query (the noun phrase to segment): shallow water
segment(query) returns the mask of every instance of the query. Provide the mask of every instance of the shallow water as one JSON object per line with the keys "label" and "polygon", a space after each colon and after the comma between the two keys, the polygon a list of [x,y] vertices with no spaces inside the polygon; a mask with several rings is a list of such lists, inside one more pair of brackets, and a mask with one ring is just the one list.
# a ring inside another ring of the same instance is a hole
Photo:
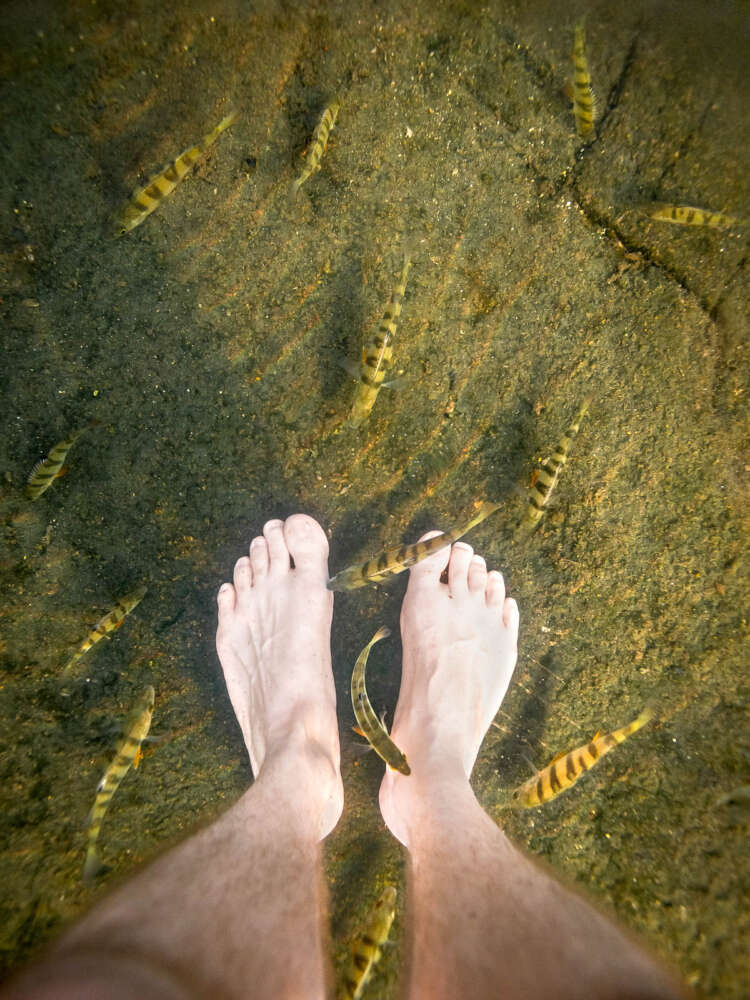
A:
{"label": "shallow water", "polygon": [[[522,613],[521,655],[514,685],[483,747],[473,780],[481,802],[517,841],[612,910],[707,996],[743,997],[750,981],[748,807],[716,802],[750,775],[747,674],[742,653],[748,468],[739,456],[747,413],[747,227],[723,231],[656,224],[631,209],[645,200],[672,201],[748,215],[747,4],[589,4],[586,21],[590,69],[599,100],[598,136],[582,148],[565,94],[575,13],[552,3],[367,5],[214,3],[178,5],[6,3],[10,43],[0,57],[2,127],[0,305],[5,330],[2,543],[0,951],[5,969],[32,953],[96,896],[81,883],[86,818],[119,721],[148,682],[157,688],[154,732],[168,736],[121,785],[102,830],[102,851],[117,878],[232,802],[252,779],[213,651],[216,589],[267,518],[305,509],[330,532],[332,572],[385,547],[464,520],[479,500],[502,499],[504,508],[467,537],[503,573]],[[403,879],[403,858],[375,810],[381,761],[355,752],[347,682],[356,655],[379,625],[397,626],[404,582],[337,596],[333,640],[348,805],[326,855],[336,956],[386,882]],[[362,429],[345,425],[354,385],[337,361],[356,358],[397,281],[405,244],[414,258],[393,356],[409,380],[399,392],[383,392]],[[658,704],[660,718],[544,809],[511,814],[507,793],[558,752],[632,719],[648,700]],[[241,114],[196,170],[141,227],[113,238],[108,222],[136,185],[216,125],[231,106]],[[531,477],[588,393],[592,404],[540,527],[529,539],[515,532]],[[143,581],[149,594],[110,642],[98,643],[65,694],[58,679],[65,654],[119,597]],[[69,453],[69,472],[33,505],[22,497],[27,474],[55,443],[95,416],[101,421]],[[343,105],[321,168],[291,204],[286,197],[323,106],[338,93]],[[393,638],[373,652],[367,678],[372,703],[392,713],[398,689],[399,643]],[[366,996],[393,997],[402,949],[389,948]]]}

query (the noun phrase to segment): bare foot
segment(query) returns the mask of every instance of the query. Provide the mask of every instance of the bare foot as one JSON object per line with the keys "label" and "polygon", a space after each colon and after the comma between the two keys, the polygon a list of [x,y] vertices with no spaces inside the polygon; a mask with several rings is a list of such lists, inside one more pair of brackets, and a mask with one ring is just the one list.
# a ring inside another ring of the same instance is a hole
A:
{"label": "bare foot", "polygon": [[[412,773],[409,777],[387,769],[380,791],[381,814],[392,833],[404,844],[409,845],[409,825],[417,814],[415,801],[437,787],[448,787],[454,782],[466,787],[480,744],[506,693],[516,662],[519,615],[515,600],[505,597],[504,581],[499,571],[488,572],[483,558],[475,555],[469,545],[458,541],[452,547],[447,561],[445,549],[413,566],[401,614],[403,656],[401,688],[391,736],[408,759]],[[448,583],[440,581],[448,560]]]}
{"label": "bare foot", "polygon": [[218,595],[219,619],[216,642],[230,698],[243,733],[255,779],[273,762],[289,763],[296,774],[296,795],[308,794],[321,839],[336,825],[343,805],[335,690],[331,666],[330,641],[333,594],[326,589],[328,545],[323,529],[307,515],[293,515],[285,521],[270,520],[250,545],[250,554],[236,561],[233,584],[223,583]]}

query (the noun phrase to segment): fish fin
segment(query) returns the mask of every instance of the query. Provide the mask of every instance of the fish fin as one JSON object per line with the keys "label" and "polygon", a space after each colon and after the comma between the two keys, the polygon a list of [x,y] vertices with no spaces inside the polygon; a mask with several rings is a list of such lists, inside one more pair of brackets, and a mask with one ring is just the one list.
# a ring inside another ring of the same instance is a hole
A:
{"label": "fish fin", "polygon": [[599,728],[592,737],[590,742],[592,742],[602,736],[602,732]]}
{"label": "fish fin", "polygon": [[573,103],[575,99],[575,95],[574,86],[572,81],[567,81],[562,89],[563,94]]}
{"label": "fish fin", "polygon": [[134,769],[138,768],[140,763],[144,756],[142,750],[141,746],[139,746],[136,752],[132,765]]}
{"label": "fish fin", "polygon": [[565,750],[558,753],[553,757],[549,763],[550,765],[556,762],[566,756],[569,751]]}
{"label": "fish fin", "polygon": [[337,364],[353,378],[358,381],[360,380],[360,364],[344,357],[339,357],[337,360]]}
{"label": "fish fin", "polygon": [[153,743],[158,744],[166,742],[172,738],[172,733],[167,733],[154,736],[150,734],[144,737],[142,743]]}
{"label": "fish fin", "polygon": [[353,732],[365,739],[367,738],[365,734],[361,729],[361,728],[357,726],[353,726],[352,729]]}
{"label": "fish fin", "polygon": [[538,770],[529,757],[524,754],[520,754],[529,767],[533,775],[537,775]]}
{"label": "fish fin", "polygon": [[55,478],[60,478],[66,475],[69,470],[69,466],[62,466],[60,470],[56,473]]}
{"label": "fish fin", "polygon": [[405,375],[399,375],[398,377],[381,383],[381,388],[387,388],[393,390],[398,391],[406,387],[415,380],[412,377]]}

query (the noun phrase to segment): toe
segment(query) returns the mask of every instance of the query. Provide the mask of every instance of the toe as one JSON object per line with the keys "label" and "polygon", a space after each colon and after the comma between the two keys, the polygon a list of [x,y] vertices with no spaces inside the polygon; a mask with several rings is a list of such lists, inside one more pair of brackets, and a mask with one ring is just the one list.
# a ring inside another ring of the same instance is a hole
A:
{"label": "toe", "polygon": [[498,571],[493,570],[488,574],[486,592],[486,602],[488,606],[495,607],[501,607],[505,599],[505,589],[504,580],[502,574]]}
{"label": "toe", "polygon": [[313,518],[303,514],[295,514],[286,519],[283,530],[287,549],[293,559],[294,567],[304,573],[311,573],[327,581],[328,575],[327,563],[328,555],[328,541],[322,527]]}
{"label": "toe", "polygon": [[519,611],[516,601],[512,598],[508,598],[504,601],[503,610],[503,621],[506,627],[517,637],[519,625]]}
{"label": "toe", "polygon": [[465,542],[457,542],[452,546],[448,569],[448,580],[449,590],[452,597],[459,597],[468,593],[468,572],[473,556],[473,548]]}
{"label": "toe", "polygon": [[269,568],[269,557],[268,546],[265,538],[261,536],[257,536],[252,541],[250,545],[250,562],[252,567],[253,579],[258,580],[266,576]]}
{"label": "toe", "polygon": [[231,583],[223,583],[219,591],[217,597],[219,624],[222,625],[229,616],[234,612],[236,600],[235,590]]}
{"label": "toe", "polygon": [[269,559],[269,571],[274,574],[283,574],[288,572],[290,568],[290,562],[289,553],[284,536],[284,523],[277,518],[266,523],[263,530],[263,534],[267,543]]}
{"label": "toe", "polygon": [[245,556],[239,559],[235,565],[234,572],[234,587],[238,600],[252,588],[252,571],[249,558]]}
{"label": "toe", "polygon": [[[434,579],[435,582],[439,581],[447,566],[449,555],[449,550],[446,546],[412,566],[410,570],[410,578],[415,580],[426,579]],[[443,534],[441,531],[433,530],[420,537],[419,542],[427,541]]]}
{"label": "toe", "polygon": [[468,573],[468,586],[470,593],[484,595],[487,583],[487,572],[486,563],[483,557],[475,554],[470,562]]}

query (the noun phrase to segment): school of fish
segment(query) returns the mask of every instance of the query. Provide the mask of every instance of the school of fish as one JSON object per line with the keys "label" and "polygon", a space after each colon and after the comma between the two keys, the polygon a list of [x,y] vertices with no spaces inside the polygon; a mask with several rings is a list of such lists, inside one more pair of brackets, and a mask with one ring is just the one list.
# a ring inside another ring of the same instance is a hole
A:
{"label": "school of fish", "polygon": [[[347,423],[361,432],[383,388],[394,388],[400,380],[391,378],[394,343],[413,259],[406,253],[399,278],[375,332],[363,343],[360,363],[344,365],[358,381]],[[131,710],[114,756],[99,783],[90,816],[83,879],[90,884],[103,869],[99,853],[100,830],[112,798],[131,767],[137,769],[150,730],[155,702],[155,687],[148,685]],[[513,804],[525,808],[541,807],[575,784],[609,752],[647,724],[655,714],[649,705],[629,724],[604,735],[598,733],[587,743],[557,757],[512,793]],[[449,546],[500,508],[500,503],[480,501],[477,513],[464,523],[426,541],[393,546],[377,556],[339,571],[326,584],[331,591],[353,590],[388,580],[425,558]],[[158,208],[238,117],[233,110],[199,141],[187,149],[135,191],[114,218],[116,235],[124,235],[136,229]],[[344,974],[341,1000],[359,1000],[387,941],[395,915],[396,889],[390,885],[380,896],[355,939]],[[408,763],[372,707],[366,690],[365,673],[371,647],[391,633],[387,626],[380,627],[357,657],[351,676],[351,701],[359,732],[389,767],[406,776],[412,772]],[[521,527],[532,530],[538,526],[549,503],[591,400],[587,395],[551,455],[536,469]],[[597,137],[597,107],[588,59],[583,21],[575,24],[572,49],[573,79],[570,93],[577,136],[592,141]],[[652,221],[725,230],[743,224],[736,216],[683,204],[654,201],[635,207]],[[143,584],[121,597],[87,634],[61,669],[66,676],[94,645],[118,629],[143,599],[148,589]],[[85,431],[99,421],[91,421],[56,444],[45,458],[34,464],[25,488],[26,499],[35,503],[64,472],[68,453]],[[320,170],[342,103],[338,96],[322,112],[305,155],[305,165],[290,187],[293,197]],[[748,800],[746,785],[720,798],[722,804]]]}

